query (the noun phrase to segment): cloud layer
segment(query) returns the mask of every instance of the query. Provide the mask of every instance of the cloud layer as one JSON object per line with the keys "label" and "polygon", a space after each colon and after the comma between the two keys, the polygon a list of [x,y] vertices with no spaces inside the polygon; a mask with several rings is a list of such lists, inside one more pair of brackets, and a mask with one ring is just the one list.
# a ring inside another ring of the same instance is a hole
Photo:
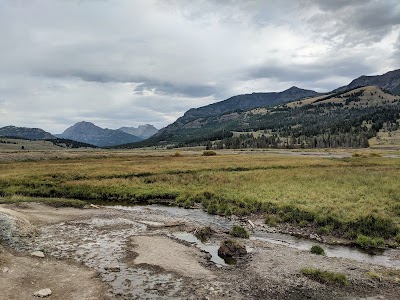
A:
{"label": "cloud layer", "polygon": [[2,0],[0,4],[0,45],[2,52],[0,59],[0,126],[11,125],[39,127],[54,133],[60,132],[77,121],[91,121],[103,127],[114,128],[151,123],[158,127],[166,126],[180,116],[188,109],[219,101],[236,94],[260,91],[280,91],[293,85],[325,92],[342,85],[363,74],[378,74],[400,67],[400,3],[396,0],[315,1],[309,0],[258,1],[174,0],[163,1],[105,0],[44,0],[20,1]]}

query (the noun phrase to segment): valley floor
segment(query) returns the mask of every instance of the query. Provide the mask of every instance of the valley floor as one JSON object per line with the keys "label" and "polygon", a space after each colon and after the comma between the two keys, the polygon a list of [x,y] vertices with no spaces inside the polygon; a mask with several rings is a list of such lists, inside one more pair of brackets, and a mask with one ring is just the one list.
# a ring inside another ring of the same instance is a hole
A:
{"label": "valley floor", "polygon": [[[298,151],[274,150],[218,151],[216,156],[202,156],[203,149],[180,149],[163,151],[145,150],[123,151],[0,151],[0,299],[36,299],[32,294],[47,287],[53,292],[49,299],[374,299],[397,299],[400,294],[400,255],[399,240],[400,151],[383,149]],[[382,256],[363,255],[364,259],[348,258],[355,248],[345,247],[339,256],[331,255],[321,256],[310,253],[310,243],[319,243],[329,251],[328,242],[353,243],[362,235],[385,238],[387,252]],[[250,230],[249,219],[256,225],[250,239],[234,239],[246,246],[249,253],[232,265],[227,264],[215,254],[221,242],[232,237],[228,232],[233,225],[241,225]],[[348,284],[319,282],[304,275],[302,270],[308,268],[343,274],[348,278]],[[271,233],[282,233],[310,237],[305,247],[294,247],[284,240],[271,240],[260,238]],[[207,243],[200,245],[193,242],[191,234],[203,226],[211,226],[214,233]],[[155,203],[169,203],[176,207],[141,205]],[[43,252],[44,258],[30,256],[36,250]],[[97,209],[89,204],[101,205]],[[181,205],[192,209],[177,208]],[[70,205],[81,208],[64,207]]]}

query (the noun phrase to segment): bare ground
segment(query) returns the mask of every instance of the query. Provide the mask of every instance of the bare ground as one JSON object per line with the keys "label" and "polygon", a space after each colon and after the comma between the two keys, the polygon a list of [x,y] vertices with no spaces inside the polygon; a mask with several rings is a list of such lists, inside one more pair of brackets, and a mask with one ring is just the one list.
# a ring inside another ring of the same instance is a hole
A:
{"label": "bare ground", "polygon": [[68,299],[81,300],[85,299],[90,300],[105,299],[105,286],[98,276],[97,272],[70,262],[62,261],[46,258],[45,259],[16,255],[3,249],[0,260],[0,282],[1,288],[0,299],[8,300],[31,299],[38,299],[32,295],[36,292],[46,288],[50,288],[52,292],[51,299]]}
{"label": "bare ground", "polygon": [[[0,294],[0,299],[30,299],[34,291],[48,287],[54,291],[49,299],[101,299],[107,297],[114,299],[397,299],[400,294],[400,285],[395,277],[390,280],[379,280],[371,278],[366,272],[372,271],[383,273],[395,270],[344,259],[317,256],[308,252],[255,240],[241,240],[252,252],[232,266],[218,266],[208,260],[208,255],[192,245],[178,240],[171,235],[176,231],[188,231],[204,224],[204,220],[189,218],[185,215],[173,216],[166,211],[142,208],[127,210],[107,208],[97,209],[85,209],[55,208],[33,203],[21,205],[0,205],[0,231],[2,231],[3,243],[13,249],[1,251],[0,270],[0,286],[5,292]],[[350,286],[339,286],[319,283],[303,276],[300,271],[304,266],[346,274],[350,281]],[[222,239],[229,238],[218,225],[213,225],[218,233],[210,240],[210,245],[218,245]],[[30,252],[38,248],[43,249],[47,258],[41,260],[29,256]],[[163,227],[162,224],[172,224],[186,224],[175,227]]]}

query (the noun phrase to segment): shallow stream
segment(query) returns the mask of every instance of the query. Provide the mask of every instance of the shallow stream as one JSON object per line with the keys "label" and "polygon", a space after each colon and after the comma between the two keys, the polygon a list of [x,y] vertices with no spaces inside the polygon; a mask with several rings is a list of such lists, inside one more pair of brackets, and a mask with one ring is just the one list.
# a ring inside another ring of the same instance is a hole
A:
{"label": "shallow stream", "polygon": [[[391,258],[390,252],[395,250],[385,250],[378,254],[368,253],[359,248],[348,246],[323,244],[309,239],[295,237],[291,235],[287,234],[268,232],[258,230],[254,230],[251,235],[250,239],[263,241],[286,246],[300,250],[309,251],[313,245],[317,244],[323,247],[328,257],[333,257],[344,258],[367,263],[389,267],[400,268],[400,260]],[[200,209],[187,209],[176,207],[153,205],[149,206],[139,206],[134,207],[124,206],[114,206],[114,208],[125,210],[136,210],[134,211],[149,209],[162,211],[176,218],[183,218],[205,226],[209,226],[217,228],[221,230],[228,230],[238,222],[224,217],[209,214]],[[214,262],[223,265],[227,263],[221,259],[215,258],[216,246],[210,246],[210,248],[198,241],[193,235],[180,233],[177,237],[181,239],[195,244],[201,249],[210,253]]]}

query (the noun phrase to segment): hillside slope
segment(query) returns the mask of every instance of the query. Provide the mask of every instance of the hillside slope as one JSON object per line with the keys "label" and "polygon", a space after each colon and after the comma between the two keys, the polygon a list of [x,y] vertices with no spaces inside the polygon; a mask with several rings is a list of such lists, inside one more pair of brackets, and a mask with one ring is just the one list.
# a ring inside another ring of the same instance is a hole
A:
{"label": "hillside slope", "polygon": [[35,140],[42,139],[52,139],[57,138],[54,136],[50,133],[43,130],[44,129],[36,128],[19,127],[13,126],[6,126],[1,128],[0,129],[0,137],[19,137],[27,139]]}
{"label": "hillside slope", "polygon": [[247,94],[235,96],[225,100],[202,107],[188,110],[186,113],[175,122],[162,129],[154,136],[155,138],[159,137],[162,139],[172,133],[183,129],[197,128],[201,128],[203,123],[208,118],[224,114],[235,113],[239,111],[247,110],[259,107],[271,106],[289,102],[304,98],[318,95],[316,91],[301,89],[296,87],[292,87],[282,92],[258,93]]}
{"label": "hillside slope", "polygon": [[75,141],[64,139],[54,138],[56,139],[37,140],[17,138],[0,137],[0,151],[8,151],[12,150],[14,151],[18,150],[33,151],[61,150],[69,149],[90,148],[96,148],[96,146]]}
{"label": "hillside slope", "polygon": [[239,111],[201,119],[195,127],[186,127],[161,135],[162,140],[153,137],[148,140],[136,145],[125,145],[120,147],[166,145],[182,146],[203,145],[214,148],[306,148],[339,147],[367,147],[369,139],[375,136],[381,130],[395,131],[399,128],[400,116],[400,97],[386,92],[376,86],[368,86],[347,91],[327,94],[303,99],[273,107],[257,108],[245,111]]}
{"label": "hillside slope", "polygon": [[211,145],[216,148],[296,148],[369,147],[368,140],[376,136],[379,131],[383,130],[387,132],[396,131],[400,128],[400,97],[390,94],[375,86],[368,86],[341,93],[334,93],[321,97],[316,97],[290,103],[265,110],[256,109],[243,113],[241,124],[237,124],[238,132]]}
{"label": "hillside slope", "polygon": [[396,70],[390,71],[382,75],[370,76],[362,76],[358,78],[353,80],[349,85],[341,87],[332,92],[341,92],[363,86],[377,86],[386,91],[392,93],[396,95],[400,95],[400,69]]}

